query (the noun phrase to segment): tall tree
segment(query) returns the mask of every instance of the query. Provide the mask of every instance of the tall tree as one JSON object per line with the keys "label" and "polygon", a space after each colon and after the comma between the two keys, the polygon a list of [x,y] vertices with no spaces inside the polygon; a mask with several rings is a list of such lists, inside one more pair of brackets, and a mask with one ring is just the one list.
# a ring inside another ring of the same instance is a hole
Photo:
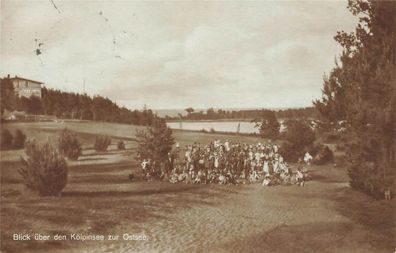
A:
{"label": "tall tree", "polygon": [[150,159],[158,163],[161,163],[167,159],[168,155],[171,151],[174,143],[174,138],[172,135],[172,130],[167,126],[165,120],[157,118],[154,123],[152,127],[148,127],[145,131],[138,131],[136,135],[138,143],[138,149],[137,151],[139,159]]}
{"label": "tall tree", "polygon": [[194,111],[195,110],[191,107],[187,108],[184,110],[189,114],[193,113]]}
{"label": "tall tree", "polygon": [[2,78],[4,79],[0,79],[0,101],[1,113],[2,115],[5,109],[6,109],[10,111],[15,109],[16,105],[16,96],[14,90],[13,84],[9,78]]}
{"label": "tall tree", "polygon": [[340,61],[325,80],[323,90],[323,99],[313,102],[323,118],[330,121],[347,120],[348,141],[349,145],[347,157],[350,162],[349,173],[351,186],[374,196],[383,196],[384,191],[391,189],[394,180],[396,165],[396,20],[396,1],[377,1],[349,0],[348,7],[352,14],[358,17],[359,21],[354,32],[348,33],[342,31],[337,33],[335,39],[343,48],[343,52],[339,60]]}
{"label": "tall tree", "polygon": [[308,121],[301,119],[290,119],[285,122],[286,127],[286,131],[284,135],[284,143],[282,146],[280,151],[285,158],[290,161],[296,161],[300,158],[302,158],[304,154],[309,148],[315,140],[315,134],[313,130],[309,125]]}
{"label": "tall tree", "polygon": [[274,139],[273,140],[277,139],[279,135],[280,125],[277,119],[274,111],[268,110],[263,110],[262,116],[262,120],[261,124],[258,124],[260,135],[264,138]]}

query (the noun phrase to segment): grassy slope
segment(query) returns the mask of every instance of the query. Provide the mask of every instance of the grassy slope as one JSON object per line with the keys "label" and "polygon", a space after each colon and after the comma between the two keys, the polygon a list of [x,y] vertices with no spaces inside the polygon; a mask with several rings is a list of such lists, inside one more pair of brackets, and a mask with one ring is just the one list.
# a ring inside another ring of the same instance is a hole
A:
{"label": "grassy slope", "polygon": [[[199,250],[219,252],[318,252],[393,252],[395,239],[395,202],[376,201],[347,187],[347,178],[343,169],[330,166],[311,167],[313,181],[303,188],[292,186],[263,188],[259,185],[233,186],[171,184],[159,182],[128,182],[127,176],[131,171],[137,174],[139,169],[134,157],[136,144],[133,140],[136,126],[109,124],[67,122],[63,123],[32,123],[3,126],[12,129],[19,126],[29,137],[56,139],[56,133],[66,126],[78,132],[84,146],[83,156],[76,162],[70,162],[69,182],[61,198],[41,198],[26,194],[17,172],[19,157],[24,151],[1,151],[1,251],[6,252],[79,252],[82,245],[97,252],[104,250],[126,252],[149,249],[164,251],[168,249],[174,251]],[[146,231],[153,238],[147,245],[136,242],[101,243],[59,242],[16,242],[11,240],[12,233],[91,233],[100,234],[133,232]],[[110,134],[115,139],[124,138],[127,150],[119,152],[113,144],[108,152],[100,154],[92,150],[94,134]],[[194,142],[206,143],[215,138],[237,139],[233,136],[175,131],[176,138],[182,145]],[[257,142],[256,138],[243,136],[241,142]]]}

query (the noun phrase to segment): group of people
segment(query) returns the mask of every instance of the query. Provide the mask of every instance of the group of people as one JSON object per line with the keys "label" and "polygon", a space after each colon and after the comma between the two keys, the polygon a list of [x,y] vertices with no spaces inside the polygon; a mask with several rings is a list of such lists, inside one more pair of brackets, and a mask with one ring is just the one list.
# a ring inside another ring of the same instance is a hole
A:
{"label": "group of people", "polygon": [[202,146],[197,143],[187,146],[183,151],[177,143],[175,152],[169,153],[166,161],[161,163],[154,162],[149,159],[143,160],[141,164],[143,175],[149,180],[154,177],[158,177],[165,181],[173,183],[181,182],[195,184],[206,184],[210,183],[225,184],[238,184],[261,183],[265,186],[284,184],[297,184],[303,186],[308,176],[304,168],[304,164],[308,164],[312,158],[307,152],[304,158],[299,160],[296,172],[295,174],[279,153],[279,147],[274,144],[260,144],[233,143],[228,140],[223,141],[215,140],[208,145]]}

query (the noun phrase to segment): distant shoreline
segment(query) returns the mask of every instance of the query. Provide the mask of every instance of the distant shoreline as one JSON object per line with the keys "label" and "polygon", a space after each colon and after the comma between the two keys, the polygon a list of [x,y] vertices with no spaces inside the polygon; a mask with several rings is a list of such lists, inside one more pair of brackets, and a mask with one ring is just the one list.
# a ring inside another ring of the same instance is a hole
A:
{"label": "distant shoreline", "polygon": [[166,122],[181,122],[179,121],[186,122],[250,122],[254,119],[204,119],[200,120],[182,119],[166,119]]}
{"label": "distant shoreline", "polygon": [[[181,122],[179,121],[186,122],[250,122],[255,123],[251,121],[255,119],[204,119],[200,120],[182,119],[165,119],[166,122]],[[285,121],[285,118],[279,118],[278,121],[281,122]],[[259,119],[258,122],[261,122],[261,119]]]}
{"label": "distant shoreline", "polygon": [[177,132],[188,132],[197,133],[208,134],[217,135],[215,134],[224,135],[241,136],[248,136],[255,137],[259,137],[261,136],[257,133],[241,133],[225,131],[215,131],[213,132],[205,130],[200,130],[182,129],[172,129],[172,131]]}

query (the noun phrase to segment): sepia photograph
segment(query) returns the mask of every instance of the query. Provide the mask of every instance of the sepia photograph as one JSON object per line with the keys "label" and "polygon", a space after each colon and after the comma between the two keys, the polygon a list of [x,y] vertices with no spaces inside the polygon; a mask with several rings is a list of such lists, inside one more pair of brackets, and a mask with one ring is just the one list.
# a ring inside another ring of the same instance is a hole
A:
{"label": "sepia photograph", "polygon": [[396,247],[396,1],[352,0],[170,1],[102,0],[0,0],[0,253],[172,253],[199,252],[222,253],[395,253]]}

